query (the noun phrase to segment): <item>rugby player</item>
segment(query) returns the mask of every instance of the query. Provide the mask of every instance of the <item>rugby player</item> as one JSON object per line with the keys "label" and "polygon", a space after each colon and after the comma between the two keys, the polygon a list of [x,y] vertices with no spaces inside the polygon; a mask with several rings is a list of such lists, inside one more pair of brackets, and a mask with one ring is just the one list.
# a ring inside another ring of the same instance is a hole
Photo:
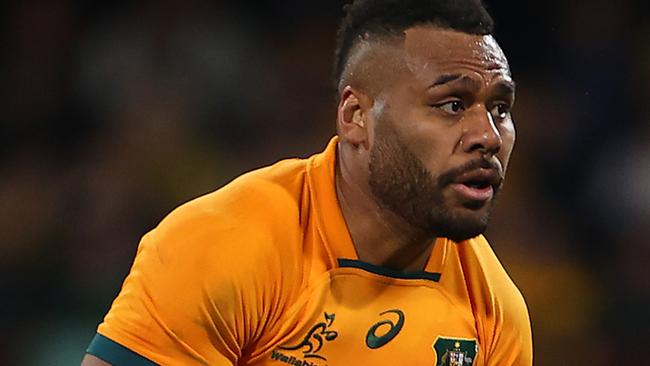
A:
{"label": "rugby player", "polygon": [[496,195],[501,189],[516,135],[511,114],[516,88],[504,53],[493,36],[493,21],[480,0],[358,0],[348,5],[339,30],[334,72],[339,103],[336,118],[337,133],[322,152],[305,159],[291,159],[245,174],[219,190],[178,207],[141,240],[131,272],[88,348],[83,366],[181,365],[322,366],[363,365],[532,366],[532,347],[530,322],[525,302],[483,236]]}

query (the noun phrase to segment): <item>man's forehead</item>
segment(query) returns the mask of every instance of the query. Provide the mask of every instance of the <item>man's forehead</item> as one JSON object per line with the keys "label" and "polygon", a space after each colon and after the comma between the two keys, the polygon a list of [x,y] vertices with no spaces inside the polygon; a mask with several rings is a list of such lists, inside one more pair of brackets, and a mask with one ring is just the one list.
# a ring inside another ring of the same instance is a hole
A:
{"label": "man's forehead", "polygon": [[447,29],[430,26],[418,26],[406,30],[402,46],[405,53],[407,63],[411,66],[428,66],[465,65],[476,69],[500,71],[509,74],[509,67],[505,55],[492,35],[474,35]]}

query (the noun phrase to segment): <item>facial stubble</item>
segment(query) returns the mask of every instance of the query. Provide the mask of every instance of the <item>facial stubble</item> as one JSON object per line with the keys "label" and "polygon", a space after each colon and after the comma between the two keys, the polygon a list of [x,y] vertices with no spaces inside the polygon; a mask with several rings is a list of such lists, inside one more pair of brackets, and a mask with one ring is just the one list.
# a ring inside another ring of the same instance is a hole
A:
{"label": "facial stubble", "polygon": [[479,214],[477,207],[450,207],[443,194],[443,190],[460,171],[456,170],[443,173],[435,178],[418,157],[414,155],[385,121],[379,121],[375,141],[370,153],[368,182],[375,199],[381,207],[390,210],[420,232],[431,237],[446,237],[456,242],[460,242],[475,237],[486,230],[492,202],[486,203],[487,207]]}

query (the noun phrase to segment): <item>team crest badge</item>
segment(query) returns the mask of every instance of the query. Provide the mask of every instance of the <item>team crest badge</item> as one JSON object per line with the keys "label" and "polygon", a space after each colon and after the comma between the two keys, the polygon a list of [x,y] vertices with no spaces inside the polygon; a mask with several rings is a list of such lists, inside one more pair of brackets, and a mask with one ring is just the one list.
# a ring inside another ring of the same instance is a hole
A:
{"label": "team crest badge", "polygon": [[433,348],[436,354],[436,362],[435,366],[470,366],[474,365],[474,361],[478,352],[478,345],[476,339],[462,339],[438,337],[434,343]]}

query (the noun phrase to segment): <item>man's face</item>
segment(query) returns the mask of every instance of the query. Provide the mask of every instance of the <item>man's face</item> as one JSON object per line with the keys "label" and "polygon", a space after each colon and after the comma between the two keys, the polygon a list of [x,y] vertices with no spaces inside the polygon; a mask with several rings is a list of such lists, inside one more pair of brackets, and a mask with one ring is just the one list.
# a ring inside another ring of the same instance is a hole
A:
{"label": "man's face", "polygon": [[395,57],[403,58],[389,85],[382,86],[374,99],[370,115],[369,141],[370,145],[368,182],[376,200],[415,227],[433,236],[447,237],[456,241],[468,239],[484,232],[495,197],[501,186],[515,138],[514,126],[509,112],[514,102],[514,87],[505,55],[491,36],[478,36],[426,26],[407,29],[404,41]]}

